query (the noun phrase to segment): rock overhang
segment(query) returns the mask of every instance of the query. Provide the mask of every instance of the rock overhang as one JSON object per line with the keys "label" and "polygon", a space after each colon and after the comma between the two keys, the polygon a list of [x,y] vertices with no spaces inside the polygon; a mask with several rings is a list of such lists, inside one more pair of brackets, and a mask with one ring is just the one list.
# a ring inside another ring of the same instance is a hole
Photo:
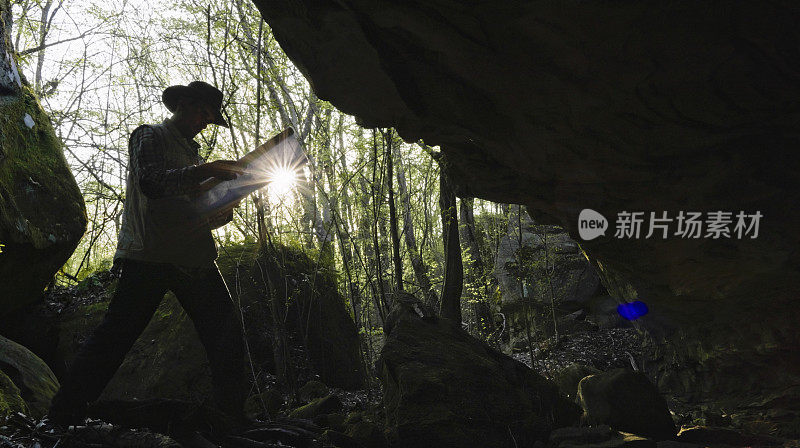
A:
{"label": "rock overhang", "polygon": [[[798,293],[798,225],[800,221],[800,160],[795,154],[800,142],[800,66],[798,55],[800,7],[790,2],[712,4],[687,1],[656,5],[632,2],[500,2],[302,1],[289,3],[254,0],[284,50],[312,84],[318,96],[370,126],[394,126],[404,139],[440,146],[460,195],[526,205],[536,220],[563,225],[607,276],[632,284],[651,312],[640,321],[663,330],[693,329],[714,343],[725,343],[727,332],[757,321],[762,323],[755,339],[773,330],[768,327],[798,320],[791,304]],[[584,242],[578,237],[577,216],[585,208],[596,210],[612,221],[623,211],[664,212],[675,218],[680,211],[762,213],[758,238],[645,238],[625,239],[608,236]],[[746,339],[745,332],[733,332],[734,344],[759,345]],[[788,333],[782,344],[796,343],[799,336]]]}

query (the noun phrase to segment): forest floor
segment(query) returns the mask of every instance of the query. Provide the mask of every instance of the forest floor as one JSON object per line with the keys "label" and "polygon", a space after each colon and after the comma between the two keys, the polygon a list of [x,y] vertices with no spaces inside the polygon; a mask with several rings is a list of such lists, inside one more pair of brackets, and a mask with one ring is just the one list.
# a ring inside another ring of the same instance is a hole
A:
{"label": "forest floor", "polygon": [[532,363],[529,351],[522,351],[511,356],[524,363],[546,377],[551,378],[556,372],[574,363],[592,366],[602,371],[620,367],[631,368],[631,356],[634,360],[638,369],[642,369],[643,360],[642,345],[642,336],[633,328],[613,328],[609,329],[584,330],[560,336],[558,344],[553,336],[534,349],[534,362]]}
{"label": "forest floor", "polygon": [[[602,372],[616,368],[636,369],[644,372],[653,381],[653,377],[648,370],[648,365],[643,348],[644,336],[635,328],[582,329],[581,330],[560,336],[558,344],[553,336],[534,347],[534,360],[533,364],[528,350],[512,353],[513,358],[536,370],[540,374],[551,379],[559,371],[573,364],[581,364],[594,367]],[[663,393],[677,425],[691,425],[703,411],[700,407],[683,402]]]}
{"label": "forest floor", "polygon": [[[518,347],[511,356],[535,370],[544,377],[552,378],[562,369],[576,363],[594,367],[601,371],[617,368],[634,368],[648,373],[648,367],[643,350],[643,336],[634,328],[584,328],[561,335],[558,342],[552,337],[534,345],[534,356],[532,361],[529,350]],[[299,446],[311,439],[320,436],[325,429],[310,422],[285,417],[297,404],[284,392],[282,400],[285,404],[277,420],[262,423],[247,430],[248,437],[262,437],[261,442],[276,443],[284,436],[283,446]],[[55,288],[48,292],[44,305],[49,314],[57,314],[75,308],[107,299],[105,285],[113,279],[109,273],[104,272],[78,286]],[[60,437],[44,433],[43,422],[16,415],[0,423],[0,447],[38,447],[54,445]],[[381,392],[379,383],[373,382],[372,387],[359,391],[346,391],[330,388],[330,393],[337,396],[341,403],[341,414],[360,413],[381,417]],[[140,430],[126,431],[95,419],[91,435],[94,441],[102,445],[112,440],[116,442],[121,437],[131,437],[144,446],[172,446],[173,440],[160,438],[159,434]],[[693,406],[678,402],[671,397],[665,396],[678,426],[696,424],[699,418],[721,427],[735,427],[728,421],[711,420],[706,411],[697,406]],[[316,378],[304,369],[299,369],[307,375],[300,375],[300,386],[307,380]],[[263,378],[270,378],[265,383],[275,383],[274,375],[264,374]],[[228,445],[231,441],[213,440],[221,446]],[[270,419],[266,414],[257,416],[261,420]],[[289,441],[286,434],[293,434]],[[85,446],[76,442],[73,446]]]}

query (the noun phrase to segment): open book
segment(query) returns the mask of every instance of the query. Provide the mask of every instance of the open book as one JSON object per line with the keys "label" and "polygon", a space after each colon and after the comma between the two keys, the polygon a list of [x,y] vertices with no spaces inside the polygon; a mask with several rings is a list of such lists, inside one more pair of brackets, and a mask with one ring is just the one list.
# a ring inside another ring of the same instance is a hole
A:
{"label": "open book", "polygon": [[238,160],[239,166],[248,172],[230,181],[223,181],[213,178],[209,178],[200,184],[208,189],[194,199],[196,211],[201,215],[210,216],[218,213],[255,191],[270,184],[279,170],[298,170],[308,161],[306,156],[295,136],[294,130],[289,127]]}

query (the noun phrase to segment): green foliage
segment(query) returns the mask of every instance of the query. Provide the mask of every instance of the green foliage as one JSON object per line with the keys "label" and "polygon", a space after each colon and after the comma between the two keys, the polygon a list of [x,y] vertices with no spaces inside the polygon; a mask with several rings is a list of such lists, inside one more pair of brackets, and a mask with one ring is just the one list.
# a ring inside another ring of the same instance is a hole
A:
{"label": "green foliage", "polygon": [[556,247],[553,243],[553,235],[561,230],[555,226],[535,225],[531,231],[541,239],[541,244],[524,244],[515,251],[514,260],[506,263],[505,268],[509,273],[528,287],[540,292],[528,292],[532,295],[537,293],[540,300],[546,296],[549,302],[549,293],[541,292],[547,290],[550,282],[554,277],[556,265],[559,261],[560,256]]}
{"label": "green foliage", "polygon": [[[160,102],[161,90],[170,85],[202,78],[222,88],[231,129],[210,126],[195,138],[201,145],[200,154],[209,160],[238,158],[284,128],[293,125],[311,162],[294,193],[281,198],[271,197],[268,189],[241,202],[232,222],[214,232],[220,249],[218,263],[229,284],[245,300],[256,293],[236,280],[245,261],[268,255],[257,248],[273,245],[289,271],[300,272],[323,293],[343,295],[352,318],[357,319],[371,358],[382,344],[381,291],[393,293],[388,216],[386,165],[394,147],[401,155],[407,191],[401,194],[397,181],[394,185],[398,216],[409,217],[418,254],[434,291],[440,290],[444,259],[439,206],[439,167],[430,155],[432,147],[405,143],[394,130],[363,129],[355,119],[316,97],[308,82],[281,49],[251,2],[236,0],[225,3],[178,2],[159,15],[121,0],[93,0],[65,3],[52,25],[62,39],[90,32],[89,37],[33,53],[22,62],[27,72],[35,74],[40,54],[43,60],[40,94],[66,147],[66,155],[87,205],[89,229],[65,267],[60,282],[80,281],[82,289],[96,286],[91,276],[110,267],[123,209],[129,131],[142,123],[159,122],[169,114]],[[473,272],[471,262],[476,255],[465,249],[464,315],[473,334],[483,337],[492,325],[491,311],[498,299],[489,274],[497,244],[507,225],[497,206],[475,200],[475,232],[485,272]],[[15,19],[21,30],[21,48],[38,46],[41,4],[21,0]],[[404,289],[422,295],[404,235],[405,221],[400,221]],[[59,20],[62,13],[82,19],[75,22]],[[291,305],[296,290],[283,295]],[[53,34],[44,39],[53,43]]]}
{"label": "green foliage", "polygon": [[507,262],[505,266],[508,271],[516,278],[521,281],[528,281],[534,278],[538,272],[543,267],[546,262],[544,258],[540,256],[539,250],[531,246],[524,245],[515,251],[515,257],[514,261]]}

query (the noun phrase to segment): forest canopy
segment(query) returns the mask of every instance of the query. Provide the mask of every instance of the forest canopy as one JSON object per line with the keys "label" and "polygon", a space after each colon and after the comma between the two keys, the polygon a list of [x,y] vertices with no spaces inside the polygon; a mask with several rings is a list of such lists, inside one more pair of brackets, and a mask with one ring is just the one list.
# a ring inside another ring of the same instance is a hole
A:
{"label": "forest canopy", "polygon": [[[463,272],[463,318],[471,332],[487,336],[502,317],[488,310],[496,308],[501,291],[492,273],[502,238],[523,228],[519,207],[466,198],[447,206],[452,213],[443,215],[440,190],[439,150],[422,142],[404,142],[392,128],[371,129],[360,126],[357,120],[315,96],[312,87],[282,51],[252,3],[242,0],[220,3],[192,1],[175,2],[22,0],[13,2],[14,26],[12,37],[30,84],[52,119],[87,206],[88,228],[76,251],[55,277],[58,284],[74,284],[111,266],[124,207],[129,132],[142,123],[158,123],[169,115],[160,98],[166,86],[204,79],[224,92],[224,114],[231,128],[211,126],[196,137],[204,160],[236,159],[290,125],[310,159],[306,169],[252,195],[235,210],[233,222],[213,232],[219,246],[265,239],[321,252],[335,263],[343,296],[365,308],[355,314],[385,316],[385,295],[400,287],[437,306],[445,276],[445,243],[443,222],[459,221],[459,231],[452,234],[460,246]],[[378,321],[368,332],[378,331]]]}

